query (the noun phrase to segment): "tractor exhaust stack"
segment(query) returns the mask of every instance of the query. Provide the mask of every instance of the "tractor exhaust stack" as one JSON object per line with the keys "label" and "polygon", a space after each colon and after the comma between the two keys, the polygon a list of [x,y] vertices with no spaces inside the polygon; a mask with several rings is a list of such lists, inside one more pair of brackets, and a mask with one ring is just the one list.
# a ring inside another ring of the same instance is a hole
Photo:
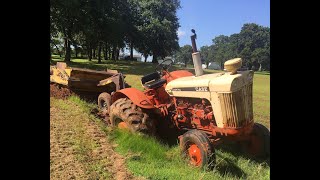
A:
{"label": "tractor exhaust stack", "polygon": [[200,54],[197,50],[196,43],[195,41],[196,37],[195,30],[193,29],[192,28],[191,32],[195,34],[191,36],[192,47],[193,51],[192,56],[195,72],[195,76],[199,76],[203,75],[203,71],[202,66]]}

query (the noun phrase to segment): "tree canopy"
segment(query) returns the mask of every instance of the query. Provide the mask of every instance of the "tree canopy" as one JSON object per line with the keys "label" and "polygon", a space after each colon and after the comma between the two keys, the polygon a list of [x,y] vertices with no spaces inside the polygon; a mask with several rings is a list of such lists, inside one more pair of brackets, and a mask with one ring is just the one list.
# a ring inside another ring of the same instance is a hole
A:
{"label": "tree canopy", "polygon": [[[101,63],[101,53],[104,52],[105,59],[118,59],[120,50],[126,46],[130,47],[131,51],[131,59],[133,47],[145,56],[153,55],[153,62],[157,62],[156,58],[170,55],[179,48],[178,39],[176,32],[178,30],[179,24],[176,13],[178,8],[180,8],[180,0],[85,0],[50,0],[50,25],[51,39],[56,39],[61,34],[64,41],[64,47],[65,61],[70,61],[71,55],[71,44],[75,47],[76,57],[79,49],[87,55],[89,59],[97,57]],[[51,49],[60,47],[51,40]]]}
{"label": "tree canopy", "polygon": [[179,62],[184,64],[186,68],[187,64],[190,64],[191,61],[192,63],[192,46],[190,45],[185,45],[182,47],[177,51],[176,50],[175,57],[175,62]]}
{"label": "tree canopy", "polygon": [[270,28],[261,26],[253,23],[248,23],[243,25],[241,29],[240,33],[236,33],[229,36],[222,35],[215,37],[212,41],[213,56],[212,60],[218,62],[223,68],[223,64],[226,60],[237,57],[241,57],[243,61],[244,66],[250,69],[257,70],[259,69],[270,70]]}
{"label": "tree canopy", "polygon": [[[216,36],[212,41],[212,44],[209,46],[202,46],[200,49],[201,56],[204,60],[207,65],[211,62],[215,62],[219,63],[222,68],[225,61],[234,58],[238,57],[242,58],[243,62],[243,66],[249,69],[258,70],[270,70],[270,28],[261,26],[254,23],[248,23],[243,25],[240,32],[233,34],[229,36],[223,35]],[[178,57],[177,61],[181,61],[181,52],[185,52],[185,46],[180,47],[180,51],[177,51],[176,57]],[[188,61],[189,63],[193,61]],[[186,57],[187,55],[183,56]],[[191,58],[191,52],[190,55]]]}

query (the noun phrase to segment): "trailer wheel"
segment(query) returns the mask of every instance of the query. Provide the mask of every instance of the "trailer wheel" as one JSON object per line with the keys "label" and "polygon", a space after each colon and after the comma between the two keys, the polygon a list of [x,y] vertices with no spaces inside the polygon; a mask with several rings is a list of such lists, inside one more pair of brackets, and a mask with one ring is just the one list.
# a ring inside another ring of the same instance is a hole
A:
{"label": "trailer wheel", "polygon": [[180,147],[183,158],[187,159],[191,165],[201,168],[205,168],[207,167],[210,169],[214,167],[215,165],[215,152],[214,148],[206,134],[198,130],[191,130],[184,133],[180,139]]}
{"label": "trailer wheel", "polygon": [[145,112],[139,107],[134,104],[130,99],[126,98],[120,98],[113,103],[110,108],[110,118],[109,118],[111,126],[130,130],[132,132],[141,132],[145,134],[155,135],[155,129],[154,120],[150,118],[148,114]]}
{"label": "trailer wheel", "polygon": [[270,133],[268,129],[264,126],[262,124],[256,123],[255,123],[253,127],[252,131],[249,137],[249,138],[250,139],[243,143],[243,146],[244,150],[252,156],[262,158],[268,157],[270,154]]}
{"label": "trailer wheel", "polygon": [[111,98],[110,94],[109,94],[105,92],[101,93],[98,97],[98,106],[100,110],[101,110],[103,114],[108,114],[110,109]]}

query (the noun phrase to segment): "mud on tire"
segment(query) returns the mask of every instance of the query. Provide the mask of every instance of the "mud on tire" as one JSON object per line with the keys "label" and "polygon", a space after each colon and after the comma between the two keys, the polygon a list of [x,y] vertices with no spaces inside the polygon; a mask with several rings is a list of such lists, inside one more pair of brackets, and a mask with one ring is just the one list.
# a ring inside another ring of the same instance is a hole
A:
{"label": "mud on tire", "polygon": [[104,115],[109,113],[110,109],[111,98],[110,94],[109,94],[105,92],[101,93],[98,97],[98,105],[99,109],[103,112],[101,113],[104,114]]}
{"label": "mud on tire", "polygon": [[141,108],[135,105],[130,99],[126,98],[121,98],[117,100],[110,106],[110,113],[109,111],[110,119],[109,117],[110,125],[113,127],[117,127],[120,122],[125,122],[128,128],[131,132],[141,132],[147,134],[154,135],[155,131],[155,129],[154,120],[150,118],[148,114],[141,109]]}

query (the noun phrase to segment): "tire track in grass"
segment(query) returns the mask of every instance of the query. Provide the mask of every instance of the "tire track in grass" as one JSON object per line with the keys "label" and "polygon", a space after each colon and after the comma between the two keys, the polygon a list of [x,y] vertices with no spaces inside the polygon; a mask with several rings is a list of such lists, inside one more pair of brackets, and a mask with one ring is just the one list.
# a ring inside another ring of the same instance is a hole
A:
{"label": "tire track in grass", "polygon": [[135,177],[128,171],[125,165],[125,158],[115,152],[112,145],[108,140],[106,135],[98,125],[91,117],[73,102],[69,100],[59,100],[51,97],[50,102],[50,179],[116,179],[120,180],[131,179],[140,179],[142,178]]}

